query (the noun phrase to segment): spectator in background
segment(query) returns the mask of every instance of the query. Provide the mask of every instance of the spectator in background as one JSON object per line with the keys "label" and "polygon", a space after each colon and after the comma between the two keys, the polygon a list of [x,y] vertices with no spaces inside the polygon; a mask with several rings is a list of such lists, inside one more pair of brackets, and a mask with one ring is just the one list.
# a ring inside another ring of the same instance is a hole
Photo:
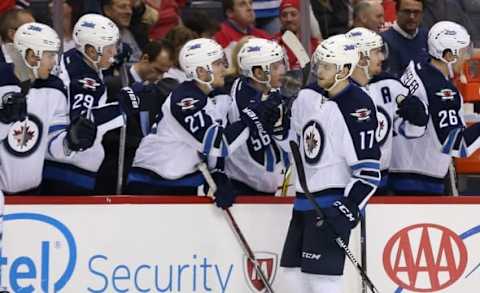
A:
{"label": "spectator in background", "polygon": [[0,62],[13,63],[10,54],[11,50],[15,50],[13,47],[13,43],[16,30],[23,24],[36,21],[28,10],[20,9],[11,9],[5,13],[1,16],[0,25],[0,36],[2,40],[0,54]]}
{"label": "spectator in background", "polygon": [[149,34],[151,39],[156,40],[165,37],[168,32],[175,27],[180,24],[180,9],[185,6],[186,0],[145,0],[151,7],[157,11],[158,15],[158,20],[152,27]]}
{"label": "spectator in background", "polygon": [[[131,66],[128,72],[129,84],[140,98],[140,112],[133,115],[127,118],[127,132],[125,148],[124,167],[124,182],[126,182],[126,176],[133,161],[136,150],[142,138],[150,132],[150,128],[155,121],[155,117],[158,115],[165,100],[170,92],[178,83],[172,79],[163,79],[163,75],[172,67],[174,50],[169,41],[165,40],[150,42],[144,47],[140,60]],[[118,173],[118,167],[120,132],[118,128],[107,133],[103,138],[102,144],[105,150],[105,157],[99,170],[95,189],[97,194],[110,194],[115,193]],[[111,88],[109,88],[111,96],[118,96],[114,93],[119,91],[121,86],[121,81],[110,81]]]}
{"label": "spectator in background", "polygon": [[255,12],[256,20],[256,27],[257,27],[266,31],[270,34],[274,34],[279,31],[280,27],[279,15],[279,11],[280,1],[276,0],[253,0],[253,8]]}
{"label": "spectator in background", "polygon": [[215,34],[219,31],[219,25],[217,21],[209,16],[205,11],[199,10],[195,10],[189,15],[183,19],[184,26],[188,28],[194,32],[200,37],[205,38],[213,38]]}
{"label": "spectator in background", "polygon": [[353,27],[363,27],[376,32],[380,33],[385,22],[384,15],[384,10],[381,1],[377,0],[364,0],[356,3],[353,8]]}
{"label": "spectator in background", "polygon": [[[275,37],[278,43],[284,47],[286,51],[289,64],[289,70],[301,70],[300,65],[296,57],[290,49],[285,45],[281,39],[282,36],[285,31],[288,30],[294,33],[300,40],[302,39],[301,34],[300,6],[299,0],[282,0],[280,6],[280,13],[281,31],[277,33]],[[312,37],[310,40],[310,45],[307,52],[313,53],[319,43],[318,39]]]}
{"label": "spectator in background", "polygon": [[223,0],[223,6],[224,12],[227,18],[220,26],[220,31],[215,34],[215,39],[225,50],[229,63],[231,60],[231,51],[239,40],[243,37],[247,35],[268,39],[272,39],[272,37],[266,32],[253,26],[255,23],[255,13],[252,4],[252,0]]}
{"label": "spectator in background", "polygon": [[[462,6],[464,10],[470,18],[475,27],[476,31],[480,33],[480,0],[461,0],[459,1]],[[475,47],[480,48],[480,36],[476,35],[478,36],[472,36],[472,40],[475,46]]]}
{"label": "spectator in background", "polygon": [[180,68],[178,55],[181,49],[185,43],[198,37],[196,33],[184,26],[179,25],[168,32],[165,38],[173,45],[174,49],[174,57],[173,59],[174,63],[168,72],[164,74],[164,78],[172,78],[176,80],[180,83],[186,80],[186,76],[183,70]]}
{"label": "spectator in background", "polygon": [[144,48],[142,55],[139,61],[131,66],[129,72],[129,77],[130,83],[136,82],[141,83],[154,83],[163,78],[163,76],[173,65],[174,48],[168,40],[161,40],[148,43]]}
{"label": "spectator in background", "polygon": [[396,7],[396,1],[394,0],[383,0],[384,16],[385,20],[384,29],[385,30],[389,29],[392,26],[396,19],[396,10],[395,5]]}
{"label": "spectator in background", "polygon": [[[101,0],[102,8],[104,15],[113,20],[120,30],[121,37],[120,41],[128,46],[131,50],[130,61],[135,62],[139,60],[142,52],[141,47],[148,42],[148,33],[146,29],[142,24],[141,20],[142,16],[146,9],[145,4],[142,0],[137,0],[133,1],[129,0]],[[137,26],[141,26],[140,30]],[[135,30],[135,34],[131,33]]]}
{"label": "spectator in background", "polygon": [[430,29],[437,22],[446,20],[455,22],[461,25],[466,28],[470,35],[473,40],[479,40],[479,32],[477,28],[473,23],[470,18],[467,14],[462,5],[461,0],[425,0],[424,12],[422,20],[422,24],[426,29]]}
{"label": "spectator in background", "polygon": [[349,29],[351,25],[350,18],[351,5],[350,0],[311,0],[312,7],[314,16],[318,22],[321,32],[323,38],[325,39],[333,35],[346,33]]}
{"label": "spectator in background", "polygon": [[412,60],[415,62],[424,62],[428,61],[427,42],[428,31],[419,26],[422,19],[424,4],[424,0],[398,0],[396,5],[397,15],[397,20],[391,28],[381,34],[388,46],[389,52],[388,58],[384,64],[384,70],[398,78],[402,75],[404,70]]}
{"label": "spectator in background", "polygon": [[14,0],[4,0],[0,2],[0,15],[5,12],[9,10],[15,6],[16,1]]}

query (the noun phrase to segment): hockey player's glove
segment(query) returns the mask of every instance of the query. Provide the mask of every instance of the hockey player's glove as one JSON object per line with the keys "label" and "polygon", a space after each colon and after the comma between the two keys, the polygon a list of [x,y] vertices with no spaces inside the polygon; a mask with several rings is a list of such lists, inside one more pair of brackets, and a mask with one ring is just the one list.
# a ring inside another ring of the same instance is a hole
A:
{"label": "hockey player's glove", "polygon": [[324,212],[326,217],[326,221],[334,231],[337,235],[341,236],[346,234],[355,227],[358,223],[360,214],[357,205],[347,198],[343,198],[334,202],[331,207],[324,209]]}
{"label": "hockey player's glove", "polygon": [[398,116],[404,119],[414,125],[419,126],[425,126],[428,122],[428,116],[425,109],[425,106],[417,97],[413,96],[406,97],[404,96],[397,96],[396,101],[398,106],[398,110],[396,112]]}
{"label": "hockey player's glove", "polygon": [[120,91],[118,95],[118,99],[122,112],[126,114],[124,115],[130,116],[138,113],[140,105],[140,100],[139,98],[130,87],[125,87],[120,90]]}
{"label": "hockey player's glove", "polygon": [[267,100],[260,102],[250,104],[249,106],[242,109],[240,117],[242,121],[247,124],[253,136],[261,136],[263,131],[269,134],[273,134],[274,128],[275,123],[279,120],[280,116],[280,111],[279,106],[282,102],[280,94],[275,94],[270,96]]}
{"label": "hockey player's glove", "polygon": [[232,206],[234,202],[236,195],[235,190],[229,178],[223,172],[219,171],[212,172],[212,177],[215,182],[217,189],[215,193],[214,193],[216,205],[220,208],[228,208]]}
{"label": "hockey player's glove", "polygon": [[27,109],[26,98],[23,94],[16,92],[9,92],[4,95],[1,100],[0,107],[0,122],[7,124],[12,123],[18,121],[22,121],[26,119],[27,113]]}
{"label": "hockey player's glove", "polygon": [[66,139],[68,148],[73,151],[82,151],[87,149],[93,146],[97,133],[97,127],[93,121],[82,116],[78,116],[78,117],[74,119],[68,127],[67,132]]}

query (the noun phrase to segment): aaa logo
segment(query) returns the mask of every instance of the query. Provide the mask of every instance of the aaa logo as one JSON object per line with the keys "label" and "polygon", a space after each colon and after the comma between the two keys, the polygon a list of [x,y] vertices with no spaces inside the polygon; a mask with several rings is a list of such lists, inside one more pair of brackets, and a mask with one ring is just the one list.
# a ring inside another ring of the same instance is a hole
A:
{"label": "aaa logo", "polygon": [[449,229],[440,225],[424,223],[406,227],[399,231],[388,241],[384,250],[383,261],[385,270],[389,277],[401,288],[416,292],[435,292],[447,288],[453,284],[461,277],[465,270],[468,256],[466,248],[462,240],[456,233]]}

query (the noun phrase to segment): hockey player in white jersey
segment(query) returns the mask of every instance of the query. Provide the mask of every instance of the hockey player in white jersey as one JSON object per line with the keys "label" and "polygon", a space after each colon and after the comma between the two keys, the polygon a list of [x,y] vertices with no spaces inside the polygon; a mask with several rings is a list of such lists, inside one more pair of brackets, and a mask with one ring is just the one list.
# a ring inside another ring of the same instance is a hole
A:
{"label": "hockey player in white jersey", "polygon": [[[243,45],[238,55],[238,63],[242,75],[236,79],[232,87],[231,94],[233,101],[231,110],[229,114],[229,121],[234,122],[240,120],[240,114],[243,108],[252,104],[263,103],[269,103],[274,106],[281,104],[283,99],[279,92],[286,70],[286,64],[282,47],[272,41],[259,38],[251,38]],[[283,173],[288,163],[288,154],[279,148],[265,128],[260,134],[256,132],[252,133],[244,144],[226,160],[226,173],[232,180],[234,187],[239,194],[248,195],[274,195],[278,187],[282,185]],[[280,108],[275,108],[277,112],[269,116],[273,119],[280,117]],[[268,123],[273,126],[275,121]]]}
{"label": "hockey player in white jersey", "polygon": [[418,97],[409,95],[409,91],[398,79],[391,75],[382,71],[382,64],[386,56],[386,50],[381,36],[374,32],[365,28],[358,27],[351,30],[346,35],[355,42],[360,52],[360,60],[353,72],[351,78],[355,82],[365,90],[375,103],[377,110],[377,117],[379,124],[376,133],[376,138],[379,144],[381,151],[381,171],[382,179],[376,194],[386,195],[389,192],[387,187],[388,175],[392,154],[392,141],[393,133],[407,137],[410,139],[421,136],[425,133],[428,116],[426,105],[422,103]]}
{"label": "hockey player in white jersey", "polygon": [[95,186],[96,174],[104,157],[104,150],[101,143],[103,135],[108,131],[121,126],[125,123],[122,112],[128,115],[138,108],[138,99],[130,88],[125,88],[120,91],[117,102],[107,103],[107,93],[102,74],[102,70],[107,69],[112,65],[113,58],[116,54],[116,46],[119,39],[119,31],[116,25],[106,17],[96,14],[88,14],[81,17],[74,26],[73,37],[76,47],[66,52],[62,58],[60,76],[67,87],[69,106],[68,104],[69,117],[73,124],[77,122],[82,125],[83,131],[79,132],[79,143],[70,149],[77,152],[69,158],[64,160],[55,158],[47,154],[42,185],[42,193],[49,194],[87,194],[92,192]]}
{"label": "hockey player in white jersey", "polygon": [[464,61],[470,57],[471,49],[470,37],[465,28],[453,22],[443,21],[435,24],[430,30],[428,36],[428,50],[431,60],[424,63],[411,63],[401,78],[402,83],[414,94],[428,105],[429,117],[426,133],[421,138],[410,139],[400,135],[393,138],[393,153],[391,166],[390,181],[396,194],[416,194],[420,195],[445,194],[445,188],[444,183],[452,157],[467,157],[480,147],[480,124],[475,124],[466,128],[463,118],[463,99],[459,91],[451,81],[455,73],[458,73]]}
{"label": "hockey player in white jersey", "polygon": [[46,25],[39,23],[28,23],[19,27],[15,34],[14,45],[18,53],[13,56],[13,65],[3,65],[0,81],[0,90],[4,96],[14,96],[25,97],[27,102],[28,115],[24,121],[18,121],[11,125],[6,136],[2,138],[2,146],[0,150],[0,189],[9,194],[37,194],[41,181],[45,155],[48,151],[52,157],[66,158],[70,148],[74,147],[78,140],[78,132],[83,130],[81,125],[77,123],[69,124],[66,92],[63,82],[51,73],[58,60],[58,56],[61,42],[54,30]]}
{"label": "hockey player in white jersey", "polygon": [[219,207],[227,207],[232,204],[234,195],[230,181],[224,173],[224,160],[242,144],[246,141],[250,132],[262,130],[263,113],[268,112],[263,105],[247,107],[242,110],[241,120],[226,125],[226,118],[231,102],[231,98],[225,95],[213,97],[214,89],[223,87],[226,68],[226,61],[223,49],[214,40],[202,38],[187,42],[180,51],[179,57],[180,65],[187,75],[189,79],[174,89],[163,105],[160,119],[150,134],[143,138],[136,153],[133,165],[128,177],[128,192],[138,194],[197,194],[197,188],[204,183],[203,177],[197,169],[198,163],[202,162],[202,157],[208,160],[209,167],[217,184],[216,202]]}
{"label": "hockey player in white jersey", "polygon": [[369,96],[359,87],[348,80],[359,59],[359,52],[354,42],[345,35],[336,35],[325,40],[319,45],[312,57],[312,69],[317,81],[301,91],[292,105],[290,138],[299,141],[308,186],[316,201],[322,208],[326,218],[319,228],[317,215],[312,204],[303,193],[299,183],[296,187],[297,193],[294,203],[293,213],[282,254],[281,264],[290,292],[336,293],[342,292],[342,278],[345,260],[344,250],[340,249],[334,239],[340,235],[347,243],[350,236],[350,231],[358,224],[359,210],[364,208],[369,198],[375,191],[380,181],[380,151],[374,134],[378,125],[375,106]]}

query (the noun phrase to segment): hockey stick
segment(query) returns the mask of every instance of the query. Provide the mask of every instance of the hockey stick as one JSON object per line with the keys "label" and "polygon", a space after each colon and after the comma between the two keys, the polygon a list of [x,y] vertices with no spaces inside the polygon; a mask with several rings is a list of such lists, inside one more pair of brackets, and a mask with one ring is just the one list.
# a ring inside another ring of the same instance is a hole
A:
{"label": "hockey stick", "polygon": [[[323,212],[320,207],[311,194],[308,188],[302,159],[300,153],[298,144],[293,141],[290,141],[290,146],[296,166],[298,177],[299,182],[303,190],[305,195],[308,199],[313,205],[318,217],[319,221],[316,225],[322,224],[325,217]],[[369,288],[373,293],[379,293],[378,289],[374,286],[372,282],[362,267],[353,254],[350,250],[348,246],[342,238],[339,235],[335,240],[338,245],[345,253],[348,258],[356,268],[363,280]]]}
{"label": "hockey stick", "polygon": [[[118,163],[118,167],[116,193],[118,195],[122,193],[123,183],[123,175],[124,169],[126,141],[127,129],[127,118],[125,114],[122,114],[124,118],[124,123],[120,130],[119,146]],[[124,62],[120,67],[120,75],[122,87],[128,87],[128,79],[127,66]]]}
{"label": "hockey stick", "polygon": [[310,58],[304,47],[301,43],[297,36],[291,31],[287,30],[281,37],[284,44],[290,49],[297,59],[302,69],[302,73],[303,77],[302,84],[304,85],[307,83],[310,70]]}
{"label": "hockey stick", "polygon": [[[270,293],[274,293],[274,292],[267,278],[261,268],[260,265],[256,259],[254,254],[246,239],[240,229],[233,216],[228,208],[223,209],[224,214],[234,233],[239,242],[242,249],[247,256],[247,257],[253,264],[257,273],[265,286],[266,292]],[[209,190],[207,195],[214,200],[214,192],[216,191],[217,187],[205,162],[202,162],[197,165],[197,167],[200,171],[204,177],[209,186]]]}

